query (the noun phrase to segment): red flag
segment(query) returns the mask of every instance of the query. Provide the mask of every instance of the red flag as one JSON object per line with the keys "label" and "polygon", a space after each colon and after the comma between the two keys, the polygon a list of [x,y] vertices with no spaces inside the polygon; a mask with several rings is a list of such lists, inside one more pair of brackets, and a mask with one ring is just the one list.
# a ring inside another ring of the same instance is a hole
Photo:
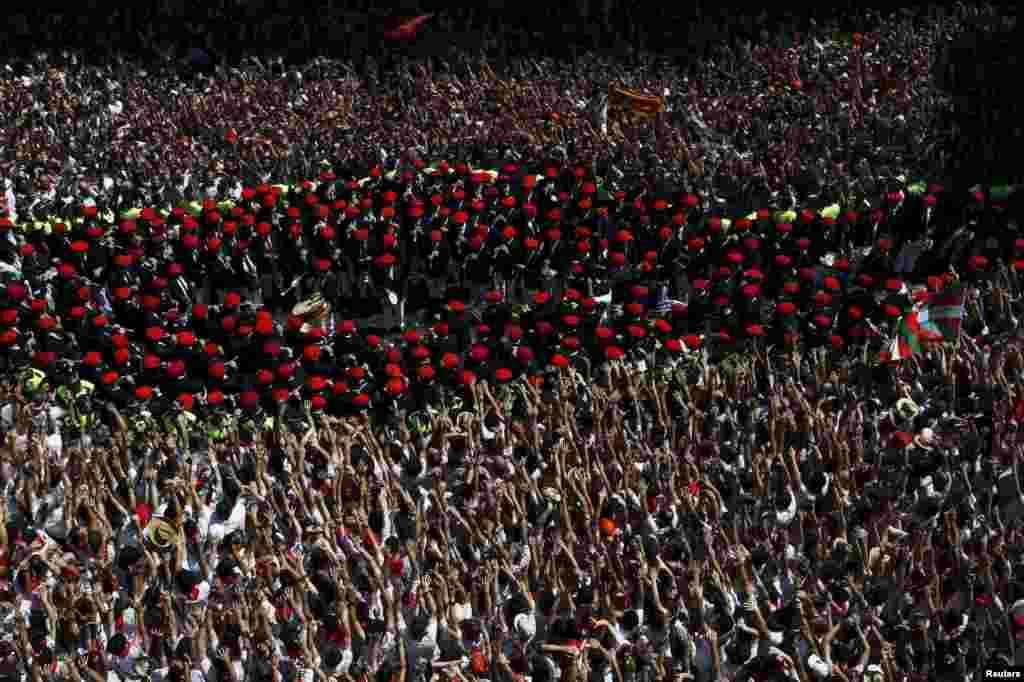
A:
{"label": "red flag", "polygon": [[390,41],[407,41],[415,38],[421,25],[434,15],[432,14],[424,14],[400,24],[396,27],[384,32],[384,39]]}

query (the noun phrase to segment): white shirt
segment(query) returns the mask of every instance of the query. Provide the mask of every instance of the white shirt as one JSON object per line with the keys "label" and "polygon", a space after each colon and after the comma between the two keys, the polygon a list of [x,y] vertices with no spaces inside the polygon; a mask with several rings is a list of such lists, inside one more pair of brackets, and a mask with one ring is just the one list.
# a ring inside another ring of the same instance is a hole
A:
{"label": "white shirt", "polygon": [[246,518],[246,509],[243,501],[240,497],[226,519],[221,518],[211,510],[203,515],[199,523],[201,539],[209,539],[214,542],[219,542],[228,535],[237,530],[244,530]]}
{"label": "white shirt", "polygon": [[[153,671],[151,677],[151,682],[164,682],[169,672],[169,667],[165,667]],[[205,671],[194,668],[191,671],[190,678],[191,682],[206,682],[207,676]]]}
{"label": "white shirt", "polygon": [[11,181],[9,179],[5,181],[5,191],[6,209],[12,221],[16,223],[18,219],[18,215],[16,209],[17,204]]}
{"label": "white shirt", "polygon": [[[351,638],[346,636],[342,641],[336,643],[341,654],[341,659],[336,668],[329,667],[321,655],[320,659],[320,671],[326,675],[340,675],[348,673],[354,657]],[[321,631],[321,644],[320,649],[322,653],[328,642]]]}

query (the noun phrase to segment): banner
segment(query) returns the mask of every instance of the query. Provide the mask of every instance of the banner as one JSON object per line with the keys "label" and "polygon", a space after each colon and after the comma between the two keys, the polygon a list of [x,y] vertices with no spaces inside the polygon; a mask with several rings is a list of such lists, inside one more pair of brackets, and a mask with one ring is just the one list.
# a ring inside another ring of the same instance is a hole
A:
{"label": "banner", "polygon": [[652,119],[664,110],[665,103],[663,98],[644,94],[613,83],[609,88],[608,99],[608,111],[610,116],[626,114],[632,114],[641,118]]}

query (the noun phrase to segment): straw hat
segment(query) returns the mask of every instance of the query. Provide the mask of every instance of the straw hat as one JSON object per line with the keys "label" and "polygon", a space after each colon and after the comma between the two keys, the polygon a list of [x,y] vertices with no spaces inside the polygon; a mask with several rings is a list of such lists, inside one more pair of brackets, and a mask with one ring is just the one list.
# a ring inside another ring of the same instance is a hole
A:
{"label": "straw hat", "polygon": [[153,517],[145,530],[145,537],[148,542],[161,549],[167,548],[173,544],[178,533],[176,527],[169,521],[162,517]]}
{"label": "straw hat", "polygon": [[542,490],[542,495],[549,500],[556,503],[561,501],[561,495],[555,488],[551,487],[547,487]]}
{"label": "straw hat", "polygon": [[903,419],[914,419],[920,412],[920,408],[914,401],[909,398],[903,397],[896,402],[895,409],[898,416]]}

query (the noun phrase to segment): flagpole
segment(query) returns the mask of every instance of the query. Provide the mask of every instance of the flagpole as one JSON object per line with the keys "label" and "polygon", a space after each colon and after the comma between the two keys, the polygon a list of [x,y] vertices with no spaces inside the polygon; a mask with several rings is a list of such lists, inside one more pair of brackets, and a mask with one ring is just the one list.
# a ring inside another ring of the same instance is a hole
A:
{"label": "flagpole", "polygon": [[952,368],[948,368],[950,373],[953,401],[951,406],[954,410],[957,403],[957,378],[955,370],[955,360],[959,357],[960,335],[958,332],[955,348],[954,365]]}

